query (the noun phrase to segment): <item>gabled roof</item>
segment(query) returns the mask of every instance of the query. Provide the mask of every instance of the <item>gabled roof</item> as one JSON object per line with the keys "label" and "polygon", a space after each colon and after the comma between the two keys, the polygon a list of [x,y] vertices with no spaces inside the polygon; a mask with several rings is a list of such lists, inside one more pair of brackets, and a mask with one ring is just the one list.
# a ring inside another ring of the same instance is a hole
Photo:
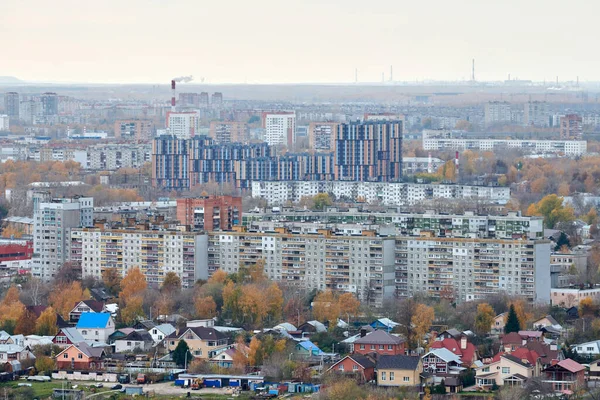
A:
{"label": "gabled roof", "polygon": [[103,310],[104,306],[104,303],[99,301],[88,299],[87,300],[83,300],[75,303],[73,307],[73,311],[80,303],[83,303],[89,307],[92,310],[97,313],[99,313]]}
{"label": "gabled roof", "polygon": [[155,327],[156,325],[153,321],[149,320],[141,320],[136,323],[135,326],[138,326],[147,330],[149,330]]}
{"label": "gabled roof", "polygon": [[67,337],[70,342],[74,344],[83,342],[86,340],[76,328],[69,327],[71,328],[62,328],[60,332],[56,335],[58,336],[62,334],[63,336]]}
{"label": "gabled roof", "polygon": [[543,334],[543,332],[539,331],[532,331],[526,330],[522,330],[517,333],[523,338],[541,338]]}
{"label": "gabled roof", "polygon": [[523,339],[519,333],[515,332],[511,332],[502,336],[501,339],[502,344],[517,344],[521,345],[523,341]]}
{"label": "gabled roof", "polygon": [[555,318],[550,315],[547,315],[543,317],[538,319],[539,320],[534,321],[534,325],[537,322],[542,321],[540,320],[547,319],[550,323],[552,325],[560,325],[555,319]]}
{"label": "gabled roof", "polygon": [[455,328],[450,328],[440,334],[441,337],[444,333],[446,333],[457,340],[461,335],[462,333],[456,329]]}
{"label": "gabled roof", "polygon": [[357,339],[354,343],[357,344],[392,345],[402,344],[405,340],[397,336],[392,335],[382,330],[376,330],[372,332],[361,338]]}
{"label": "gabled roof", "polygon": [[416,370],[419,364],[420,360],[419,356],[393,355],[380,355],[377,360],[377,369],[387,369],[410,370]]}
{"label": "gabled roof", "polygon": [[[182,332],[178,337],[179,339],[183,339],[187,332],[192,331],[196,336],[202,340],[213,340],[226,339],[227,337],[226,335],[213,328],[203,327],[189,327],[182,331]],[[171,336],[173,335],[168,335]]]}
{"label": "gabled roof", "polygon": [[110,317],[110,313],[83,312],[75,328],[82,329],[102,329],[107,327]]}
{"label": "gabled roof", "polygon": [[527,349],[535,351],[540,357],[542,364],[546,365],[551,363],[553,359],[554,360],[558,360],[561,353],[557,350],[552,350],[549,344],[538,341],[531,341],[527,342],[525,346]]}
{"label": "gabled roof", "polygon": [[153,342],[153,340],[151,336],[146,330],[141,329],[139,330],[134,330],[130,332],[125,336],[121,338],[115,339],[118,341],[123,340],[140,341],[149,342]]}
{"label": "gabled roof", "polygon": [[278,329],[288,331],[296,331],[297,329],[295,326],[290,323],[286,322],[283,322],[272,328],[276,330]]}
{"label": "gabled roof", "polygon": [[446,362],[455,362],[459,364],[462,364],[460,357],[453,353],[449,350],[445,348],[434,348],[424,355],[423,358],[427,355],[432,354],[436,356]]}
{"label": "gabled roof", "polygon": [[381,318],[374,321],[370,324],[370,326],[375,327],[380,326],[384,326],[390,329],[392,329],[400,324],[395,322],[388,318]]}
{"label": "gabled roof", "polygon": [[163,324],[158,325],[152,328],[155,329],[156,329],[163,333],[166,337],[167,336],[175,332],[176,330],[177,329],[170,324],[166,323]]}
{"label": "gabled roof", "polygon": [[75,348],[87,356],[91,358],[101,358],[105,354],[104,349],[100,347],[96,348],[90,346],[84,342],[76,344],[73,344],[69,346],[61,352],[55,357],[58,361],[60,355],[67,351],[71,348]]}
{"label": "gabled roof", "polygon": [[577,362],[571,359],[566,359],[561,361],[556,364],[572,373],[576,373],[580,371],[585,370],[585,367]]}
{"label": "gabled roof", "polygon": [[353,361],[364,369],[375,368],[375,362],[369,357],[364,355],[358,354],[351,354],[344,357],[332,365],[329,369],[330,370],[334,369],[337,365],[343,362],[344,360],[349,359]]}
{"label": "gabled roof", "polygon": [[450,338],[448,339],[438,340],[431,342],[431,348],[444,348],[459,356],[466,362],[470,363],[474,358],[477,348],[471,343],[467,341],[466,348],[461,350],[460,344],[460,340]]}
{"label": "gabled roof", "polygon": [[298,346],[312,353],[312,352],[316,352],[318,356],[319,355],[324,354],[324,353],[320,348],[310,341],[302,341],[298,343]]}
{"label": "gabled roof", "polygon": [[510,354],[515,357],[522,360],[527,360],[530,364],[535,365],[540,357],[538,353],[534,350],[531,350],[527,348],[519,348],[510,353]]}
{"label": "gabled roof", "polygon": [[509,360],[517,364],[527,368],[533,367],[533,365],[527,360],[523,361],[522,359],[515,356],[509,353],[505,353],[501,357]]}
{"label": "gabled roof", "polygon": [[23,352],[25,349],[21,346],[13,344],[0,344],[0,353],[14,354]]}
{"label": "gabled roof", "polygon": [[299,327],[298,326],[298,330],[302,330],[301,329],[303,325],[309,325],[315,328],[316,332],[325,332],[328,330],[327,329],[324,324],[321,323],[321,322],[314,320],[310,320],[312,321],[307,321]]}

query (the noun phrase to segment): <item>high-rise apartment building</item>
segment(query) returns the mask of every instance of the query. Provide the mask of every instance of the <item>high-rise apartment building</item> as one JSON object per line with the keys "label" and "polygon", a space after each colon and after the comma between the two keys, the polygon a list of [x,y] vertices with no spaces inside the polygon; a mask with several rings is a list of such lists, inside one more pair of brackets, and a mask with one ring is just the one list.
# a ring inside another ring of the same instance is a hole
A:
{"label": "high-rise apartment building", "polygon": [[496,124],[508,124],[512,122],[512,117],[511,104],[508,102],[493,101],[485,104],[484,114],[485,124],[486,126],[490,126]]}
{"label": "high-rise apartment building", "polygon": [[188,139],[194,137],[199,125],[198,117],[199,117],[198,113],[194,111],[180,112],[175,112],[169,111],[167,114],[167,129],[170,135],[172,135],[180,139]]}
{"label": "high-rise apartment building", "polygon": [[10,127],[10,119],[8,115],[0,115],[0,131],[8,131]]}
{"label": "high-rise apartment building", "polygon": [[6,114],[10,117],[19,117],[19,113],[20,101],[19,94],[16,92],[6,92],[4,102],[5,110]]}
{"label": "high-rise apartment building", "polygon": [[492,294],[499,293],[524,296],[531,302],[549,302],[551,285],[550,256],[550,241],[540,240],[528,240],[468,239],[433,237],[396,237],[396,288],[398,297],[411,297],[418,293],[423,293],[430,297],[443,298],[459,302],[485,299]]}
{"label": "high-rise apartment building", "polygon": [[214,92],[211,96],[211,104],[214,106],[219,106],[223,104],[223,94],[220,92]]}
{"label": "high-rise apartment building", "polygon": [[50,92],[46,92],[41,95],[39,99],[40,101],[42,110],[41,113],[44,116],[54,116],[58,114],[58,97],[56,93]]}
{"label": "high-rise apartment building", "polygon": [[209,105],[209,96],[208,92],[201,92],[199,96],[199,106],[202,107],[208,107]]}
{"label": "high-rise apartment building", "polygon": [[210,128],[209,133],[211,138],[217,143],[223,144],[228,143],[244,142],[247,139],[248,127],[245,122],[229,121],[212,121],[210,124]]}
{"label": "high-rise apartment building", "polygon": [[550,114],[548,102],[530,101],[524,104],[523,124],[529,126],[548,127],[550,123]]}
{"label": "high-rise apartment building", "polygon": [[114,132],[115,138],[123,139],[146,140],[150,140],[154,135],[154,123],[150,120],[132,119],[134,120],[116,120],[114,127]]}
{"label": "high-rise apartment building", "polygon": [[326,229],[310,234],[296,234],[281,228],[275,233],[259,232],[246,232],[243,228],[235,232],[209,232],[209,246],[208,265],[211,273],[218,269],[231,273],[236,272],[241,265],[249,266],[254,264],[259,260],[265,260],[264,272],[271,279],[309,290],[314,289],[323,290],[330,289],[335,291],[355,293],[362,301],[380,306],[385,298],[393,297],[395,290],[395,265],[394,261],[395,249],[395,242],[393,238],[379,237],[367,232],[359,236],[336,235]]}
{"label": "high-rise apartment building", "polygon": [[290,149],[295,142],[296,120],[296,116],[295,112],[287,112],[283,111],[281,112],[263,112],[262,117],[262,126],[265,130],[265,140],[270,146],[281,145],[285,145]]}
{"label": "high-rise apartment building", "polygon": [[318,151],[333,151],[334,147],[334,139],[337,123],[329,122],[310,122],[308,130],[309,144],[309,148]]}
{"label": "high-rise apartment building", "polygon": [[102,144],[92,145],[87,148],[87,163],[84,167],[94,170],[106,170],[113,171],[122,168],[140,168],[146,163],[151,161],[152,145],[144,143],[132,144]]}
{"label": "high-rise apartment building", "polygon": [[355,122],[339,124],[336,128],[334,140],[334,157],[335,179],[342,181],[367,181],[390,182],[398,181],[402,174],[402,121],[374,121],[372,122]]}
{"label": "high-rise apartment building", "polygon": [[78,227],[93,227],[93,198],[80,197],[49,199],[48,193],[34,193],[34,255],[32,272],[34,276],[46,281],[50,281],[61,266],[69,259],[69,246],[71,230]]}
{"label": "high-rise apartment building", "polygon": [[73,229],[70,236],[70,260],[81,265],[83,277],[93,276],[101,280],[103,271],[111,268],[116,270],[120,276],[125,276],[130,269],[138,266],[149,284],[157,288],[161,285],[167,273],[174,272],[181,280],[183,287],[192,287],[198,279],[208,279],[207,242],[207,234],[169,230],[147,229],[143,227],[124,229],[108,228],[83,228]]}
{"label": "high-rise apartment building", "polygon": [[560,135],[561,139],[579,139],[582,137],[583,133],[582,116],[575,114],[568,114],[560,117]]}
{"label": "high-rise apartment building", "polygon": [[177,104],[181,107],[199,107],[200,105],[200,95],[197,93],[180,93],[179,96],[179,100]]}
{"label": "high-rise apartment building", "polygon": [[180,224],[192,226],[194,230],[205,231],[226,230],[230,230],[235,226],[241,224],[242,218],[242,198],[230,196],[209,196],[211,197],[177,199],[177,219]]}
{"label": "high-rise apartment building", "polygon": [[41,111],[40,110],[40,104],[34,100],[24,100],[19,102],[19,119],[29,124],[33,123],[35,118],[40,115]]}

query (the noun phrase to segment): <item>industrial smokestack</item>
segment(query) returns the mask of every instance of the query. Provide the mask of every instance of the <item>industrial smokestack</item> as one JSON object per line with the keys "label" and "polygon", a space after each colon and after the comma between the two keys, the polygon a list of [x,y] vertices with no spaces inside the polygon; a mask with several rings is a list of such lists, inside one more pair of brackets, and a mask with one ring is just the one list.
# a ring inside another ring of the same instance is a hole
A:
{"label": "industrial smokestack", "polygon": [[172,80],[171,81],[171,88],[172,92],[171,105],[171,111],[174,112],[176,111],[176,80],[174,79]]}

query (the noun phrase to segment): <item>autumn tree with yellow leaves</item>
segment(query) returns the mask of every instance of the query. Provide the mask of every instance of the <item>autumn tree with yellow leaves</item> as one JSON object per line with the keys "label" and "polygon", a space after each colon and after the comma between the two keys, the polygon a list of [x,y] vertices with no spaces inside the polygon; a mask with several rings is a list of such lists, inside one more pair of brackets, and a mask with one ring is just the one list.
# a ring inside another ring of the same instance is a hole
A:
{"label": "autumn tree with yellow leaves", "polygon": [[339,294],[330,290],[326,290],[321,292],[314,298],[313,315],[318,321],[328,321],[329,323],[330,329],[332,329],[337,325],[338,319],[343,318],[349,319],[357,314],[360,307],[360,301],[351,293],[347,293]]}
{"label": "autumn tree with yellow leaves", "polygon": [[144,275],[138,267],[131,268],[120,283],[121,291],[119,294],[120,316],[123,322],[127,324],[131,324],[135,322],[138,317],[144,316],[143,307],[143,297],[147,284]]}
{"label": "autumn tree with yellow leaves", "polygon": [[69,320],[69,314],[78,302],[89,299],[90,297],[89,291],[83,289],[80,282],[74,280],[73,282],[60,284],[54,288],[50,295],[49,303],[64,320]]}

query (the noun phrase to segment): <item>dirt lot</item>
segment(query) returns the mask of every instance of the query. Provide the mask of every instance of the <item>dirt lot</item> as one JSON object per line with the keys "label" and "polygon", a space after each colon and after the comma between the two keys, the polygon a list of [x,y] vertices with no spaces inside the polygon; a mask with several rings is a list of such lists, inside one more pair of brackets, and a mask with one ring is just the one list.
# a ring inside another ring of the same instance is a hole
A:
{"label": "dirt lot", "polygon": [[[232,393],[232,388],[203,388],[199,390],[195,391],[191,391],[191,389],[183,389],[177,386],[174,386],[173,382],[163,382],[155,384],[147,385],[143,385],[144,392],[150,392],[154,391],[156,394],[163,395],[185,395],[189,391],[193,394],[202,395],[208,394],[227,395]],[[137,385],[124,385],[134,387]]]}

